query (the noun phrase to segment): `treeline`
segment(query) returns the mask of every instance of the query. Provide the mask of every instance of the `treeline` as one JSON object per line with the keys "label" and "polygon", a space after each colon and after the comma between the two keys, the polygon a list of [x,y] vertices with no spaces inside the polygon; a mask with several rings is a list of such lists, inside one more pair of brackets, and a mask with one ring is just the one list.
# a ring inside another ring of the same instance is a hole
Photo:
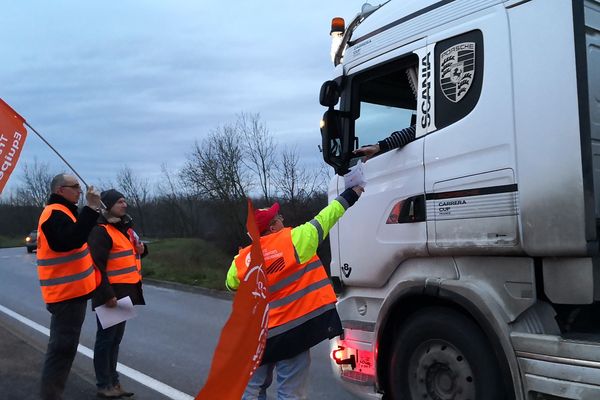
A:
{"label": "treeline", "polygon": [[[230,253],[237,251],[239,247],[248,243],[245,226],[246,214],[246,198],[251,197],[256,208],[265,207],[275,201],[280,202],[286,225],[291,226],[308,220],[326,204],[325,186],[329,178],[324,167],[313,168],[303,163],[296,148],[283,146],[277,143],[258,114],[241,113],[234,122],[216,128],[200,141],[196,141],[182,168],[174,171],[162,164],[160,181],[154,182],[139,176],[127,165],[120,166],[115,175],[95,185],[101,189],[116,188],[127,197],[130,213],[140,234],[150,238],[181,237],[197,237],[211,241]],[[21,168],[21,183],[11,195],[0,199],[0,235],[9,236],[24,235],[36,227],[38,217],[49,195],[49,185],[52,177],[62,171],[51,171],[47,163],[34,160],[32,164],[24,163]]]}

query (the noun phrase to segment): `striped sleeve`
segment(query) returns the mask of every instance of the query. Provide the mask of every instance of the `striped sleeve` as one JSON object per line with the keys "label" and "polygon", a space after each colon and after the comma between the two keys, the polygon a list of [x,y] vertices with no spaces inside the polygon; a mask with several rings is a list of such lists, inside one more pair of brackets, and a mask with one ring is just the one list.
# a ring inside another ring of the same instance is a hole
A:
{"label": "striped sleeve", "polygon": [[405,146],[407,144],[415,140],[416,130],[416,125],[409,126],[410,127],[394,132],[387,138],[378,142],[380,147],[380,151],[383,152],[393,149]]}

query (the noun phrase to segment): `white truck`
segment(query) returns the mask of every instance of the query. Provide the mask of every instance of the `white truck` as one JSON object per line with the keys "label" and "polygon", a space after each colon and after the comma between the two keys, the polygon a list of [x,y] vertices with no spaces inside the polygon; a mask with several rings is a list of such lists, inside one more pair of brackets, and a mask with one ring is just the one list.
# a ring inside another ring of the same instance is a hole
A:
{"label": "white truck", "polygon": [[[362,165],[367,183],[365,193],[331,232],[331,273],[339,294],[338,307],[345,333],[331,344],[332,365],[345,388],[363,398],[424,400],[569,399],[600,399],[600,2],[596,0],[395,0],[376,7],[367,5],[347,27],[337,18],[332,25],[335,77],[322,85],[320,101],[327,109],[321,124],[323,157],[341,175],[357,163],[352,150],[386,137],[392,132],[416,124],[416,139],[404,147],[379,154]],[[344,189],[344,179],[336,174],[328,190],[331,199]]]}

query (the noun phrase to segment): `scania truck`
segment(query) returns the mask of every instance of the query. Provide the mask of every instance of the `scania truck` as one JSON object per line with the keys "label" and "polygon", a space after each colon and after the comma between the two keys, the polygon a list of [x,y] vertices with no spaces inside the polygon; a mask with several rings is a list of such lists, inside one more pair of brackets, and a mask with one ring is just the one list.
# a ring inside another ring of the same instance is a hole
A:
{"label": "scania truck", "polygon": [[320,103],[326,108],[321,125],[323,159],[337,171],[328,191],[332,199],[345,189],[344,173],[358,167],[355,150],[383,139],[395,131],[415,125],[415,139],[403,147],[377,154],[361,165],[366,182],[365,193],[331,232],[331,274],[339,296],[338,309],[345,333],[331,343],[331,363],[343,386],[361,398],[411,400],[600,399],[600,2],[596,0],[395,0],[376,6],[366,4],[349,24],[336,17],[332,24],[334,74],[321,88]]}

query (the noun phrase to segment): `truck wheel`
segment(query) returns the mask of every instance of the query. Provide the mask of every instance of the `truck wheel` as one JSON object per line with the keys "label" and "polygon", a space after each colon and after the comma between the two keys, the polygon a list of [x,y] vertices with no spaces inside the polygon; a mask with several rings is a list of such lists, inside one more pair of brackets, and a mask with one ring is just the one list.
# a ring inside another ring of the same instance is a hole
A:
{"label": "truck wheel", "polygon": [[33,248],[29,247],[27,247],[27,251],[28,253],[32,253],[33,252]]}
{"label": "truck wheel", "polygon": [[495,356],[484,334],[472,320],[452,309],[439,307],[430,307],[417,312],[404,323],[395,341],[389,371],[389,387],[392,400],[499,400],[505,398],[500,369]]}

